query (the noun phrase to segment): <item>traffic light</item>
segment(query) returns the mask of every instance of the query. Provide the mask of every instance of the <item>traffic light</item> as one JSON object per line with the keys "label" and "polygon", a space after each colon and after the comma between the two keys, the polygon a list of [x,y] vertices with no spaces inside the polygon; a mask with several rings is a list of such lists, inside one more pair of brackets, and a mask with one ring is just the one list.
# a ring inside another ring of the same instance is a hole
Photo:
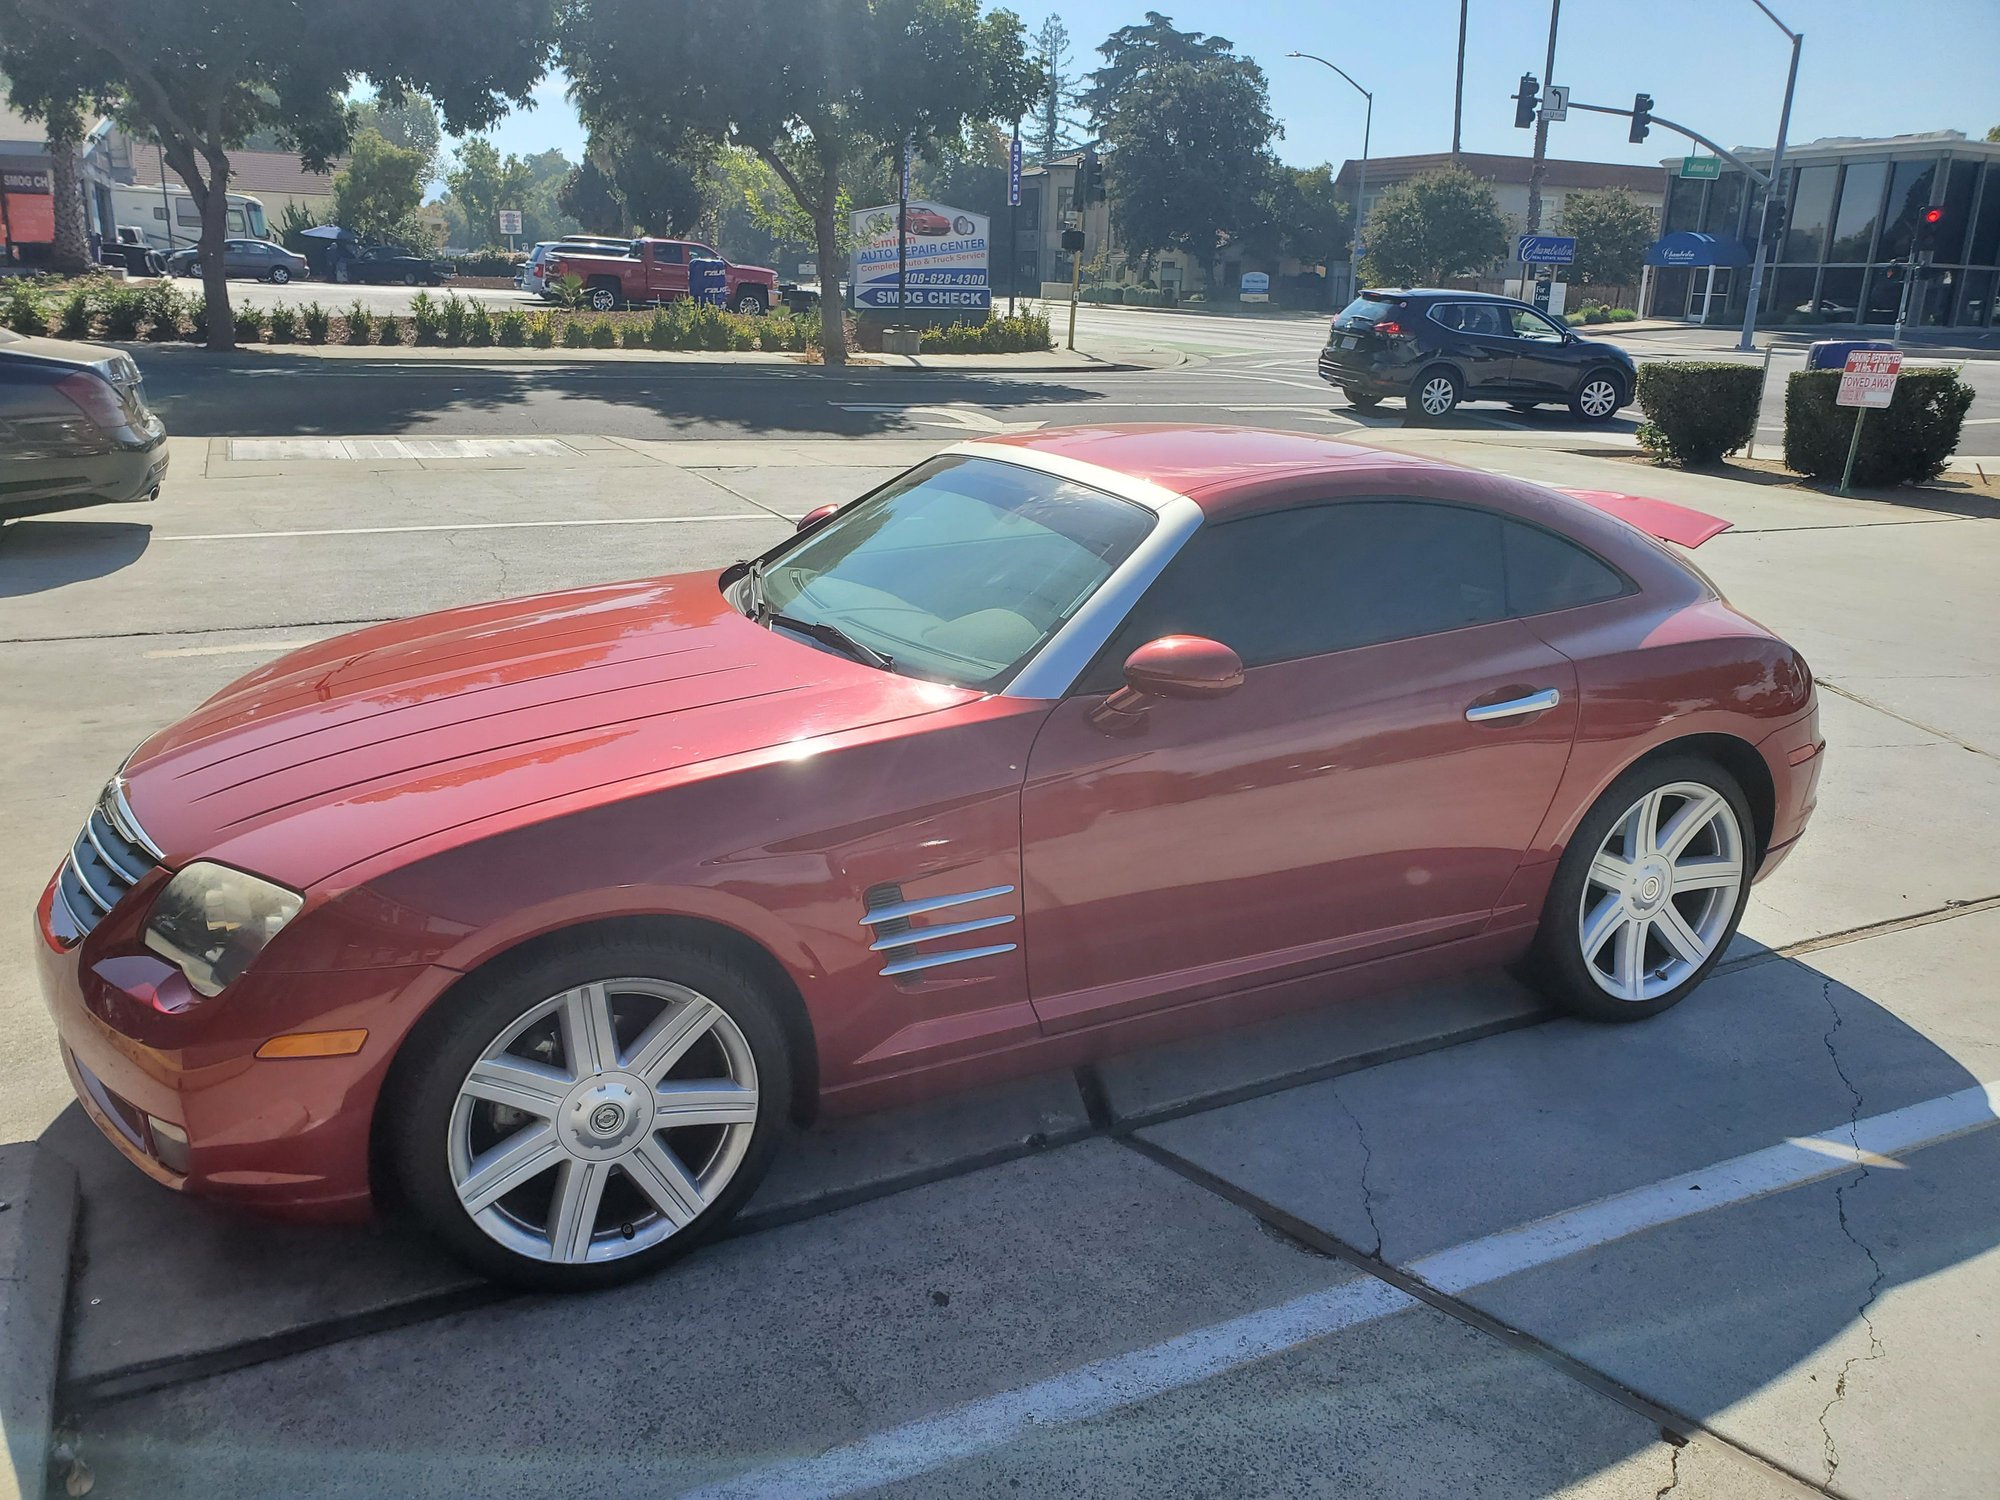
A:
{"label": "traffic light", "polygon": [[1515,128],[1529,129],[1535,124],[1538,111],[1540,87],[1538,80],[1531,74],[1526,74],[1521,77],[1517,94],[1513,96],[1517,104]]}
{"label": "traffic light", "polygon": [[1628,140],[1632,144],[1643,143],[1647,138],[1652,120],[1653,96],[1646,93],[1637,93],[1635,97]]}
{"label": "traffic light", "polygon": [[1763,243],[1767,247],[1774,247],[1782,244],[1787,229],[1789,205],[1783,197],[1770,200],[1764,221]]}
{"label": "traffic light", "polygon": [[1083,205],[1103,201],[1105,196],[1103,164],[1094,147],[1085,151],[1082,161],[1082,189],[1078,199]]}
{"label": "traffic light", "polygon": [[1916,222],[1912,248],[1914,255],[1928,256],[1934,253],[1940,225],[1944,215],[1944,208],[1935,204],[1921,210]]}

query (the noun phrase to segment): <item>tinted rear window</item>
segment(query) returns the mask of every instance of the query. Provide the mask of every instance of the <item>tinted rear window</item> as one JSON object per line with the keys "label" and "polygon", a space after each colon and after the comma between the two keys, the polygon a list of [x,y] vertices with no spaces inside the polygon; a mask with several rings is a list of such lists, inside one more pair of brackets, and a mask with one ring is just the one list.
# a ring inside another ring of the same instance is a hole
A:
{"label": "tinted rear window", "polygon": [[1532,615],[1617,597],[1627,590],[1624,578],[1593,555],[1565,539],[1529,525],[1508,520],[1503,531],[1509,613],[1516,615]]}
{"label": "tinted rear window", "polygon": [[1400,301],[1372,298],[1364,295],[1353,300],[1340,314],[1337,321],[1344,325],[1357,323],[1372,324],[1403,306]]}

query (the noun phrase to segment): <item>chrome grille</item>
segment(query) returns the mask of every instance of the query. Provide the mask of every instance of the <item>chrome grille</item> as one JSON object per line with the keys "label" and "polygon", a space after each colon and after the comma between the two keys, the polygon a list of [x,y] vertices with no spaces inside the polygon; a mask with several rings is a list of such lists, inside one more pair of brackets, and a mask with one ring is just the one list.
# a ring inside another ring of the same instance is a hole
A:
{"label": "chrome grille", "polygon": [[159,863],[160,854],[133,819],[120,782],[115,780],[106,787],[72,847],[58,878],[58,892],[78,938],[91,931],[139,880]]}

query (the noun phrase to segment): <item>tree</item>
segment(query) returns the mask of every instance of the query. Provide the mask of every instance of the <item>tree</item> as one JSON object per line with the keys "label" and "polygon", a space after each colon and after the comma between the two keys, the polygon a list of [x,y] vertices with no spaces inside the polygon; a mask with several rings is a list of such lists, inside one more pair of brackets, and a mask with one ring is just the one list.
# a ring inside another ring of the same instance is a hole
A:
{"label": "tree", "polygon": [[517,153],[502,158],[490,140],[476,135],[461,143],[453,162],[443,173],[452,199],[465,221],[469,247],[499,243],[498,212],[502,209],[521,209],[533,177],[528,165]]}
{"label": "tree", "polygon": [[1225,39],[1175,31],[1164,17],[1149,12],[1146,26],[1123,28],[1099,48],[1107,65],[1094,73],[1087,100],[1110,151],[1107,177],[1113,222],[1130,254],[1172,247],[1197,259],[1213,286],[1220,241],[1257,222],[1259,190],[1271,180],[1269,144],[1279,130],[1270,112],[1264,73],[1254,62],[1236,55]]}
{"label": "tree", "polygon": [[612,236],[629,235],[631,224],[611,176],[588,155],[584,162],[572,169],[563,183],[558,198],[561,209],[577,221],[581,230],[592,234]]}
{"label": "tree", "polygon": [[364,239],[407,240],[410,225],[422,200],[428,158],[420,151],[392,145],[379,131],[369,126],[355,135],[347,165],[334,179],[334,221]]}
{"label": "tree", "polygon": [[1331,164],[1298,169],[1273,162],[1267,187],[1260,192],[1259,203],[1265,222],[1269,253],[1293,257],[1309,268],[1345,259],[1350,237],[1349,210],[1336,185]]}
{"label": "tree", "polygon": [[1423,285],[1474,273],[1505,257],[1509,248],[1506,224],[1500,213],[1491,185],[1459,167],[1414,177],[1385,191],[1371,213],[1364,232],[1368,250],[1360,267],[1364,281],[1378,285]]}
{"label": "tree", "polygon": [[54,269],[73,274],[85,270],[89,263],[88,232],[79,155],[87,119],[82,99],[73,98],[53,102],[45,113],[48,147],[51,159],[51,183],[54,232],[51,252]]}
{"label": "tree", "polygon": [[1619,188],[1574,192],[1565,199],[1559,232],[1576,240],[1575,257],[1570,274],[1572,279],[1583,284],[1633,285],[1639,280],[1645,251],[1658,236],[1658,221],[1655,211],[1637,201],[1626,189]]}
{"label": "tree", "polygon": [[437,175],[443,136],[443,129],[436,106],[423,94],[409,94],[397,103],[386,102],[379,97],[366,99],[355,105],[353,118],[355,135],[372,128],[393,146],[420,152],[426,161],[425,182]]}
{"label": "tree", "polygon": [[468,130],[489,123],[527,93],[545,70],[554,21],[554,0],[482,0],[476,26],[449,8],[410,5],[401,0],[316,0],[308,6],[250,0],[0,0],[0,59],[18,106],[40,119],[63,100],[81,98],[115,109],[128,123],[155,136],[202,217],[201,246],[210,348],[230,348],[235,340],[222,261],[231,152],[258,129],[271,129],[307,166],[322,170],[347,143],[353,126],[345,96],[356,79],[366,79],[392,104],[419,90],[435,100],[452,130]]}
{"label": "tree", "polygon": [[722,190],[713,182],[710,169],[719,148],[713,143],[649,121],[643,129],[627,125],[594,132],[591,153],[608,172],[627,220],[642,232],[655,235],[686,235],[709,213]]}
{"label": "tree", "polygon": [[1990,143],[2000,143],[2000,125],[1995,125],[1988,130],[1985,136],[1985,140]]}
{"label": "tree", "polygon": [[1078,101],[1075,75],[1072,70],[1068,31],[1059,17],[1051,14],[1043,23],[1033,38],[1036,59],[1043,75],[1043,86],[1026,140],[1036,159],[1045,167],[1080,144],[1067,117]]}
{"label": "tree", "polygon": [[[1026,112],[1038,93],[1039,73],[1024,52],[1019,20],[1007,10],[981,14],[978,0],[748,0],[728,8],[700,0],[592,0],[566,9],[559,48],[581,116],[594,131],[642,121],[712,145],[739,145],[755,152],[810,218],[822,282],[831,288],[842,266],[840,207],[845,163],[870,145],[957,136],[966,119],[1013,119]],[[831,295],[821,299],[824,358],[843,363],[846,350],[840,301]]]}

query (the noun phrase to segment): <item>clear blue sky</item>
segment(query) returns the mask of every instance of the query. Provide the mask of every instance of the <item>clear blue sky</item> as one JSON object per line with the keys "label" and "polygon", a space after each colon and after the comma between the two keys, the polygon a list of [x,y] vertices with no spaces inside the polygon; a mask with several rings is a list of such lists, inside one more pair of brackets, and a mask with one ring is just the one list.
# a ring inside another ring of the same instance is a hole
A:
{"label": "clear blue sky", "polygon": [[[1316,52],[1338,63],[1376,95],[1373,152],[1378,156],[1449,149],[1458,11],[1456,0],[1403,0],[1375,5],[1153,0],[1178,27],[1222,34],[1266,69],[1274,112],[1285,130],[1277,152],[1295,165],[1359,156],[1364,101],[1325,68],[1284,56],[1290,50]],[[1791,138],[1795,143],[1823,135],[1879,135],[1957,127],[1976,137],[2000,121],[2000,2],[1978,0],[1770,0],[1781,19],[1806,33]],[[1787,40],[1749,0],[1563,0],[1555,79],[1589,102],[1628,107],[1639,89],[1653,93],[1658,110],[1728,145],[1768,145],[1774,134],[1788,56]],[[1511,95],[1522,71],[1543,75],[1549,0],[1470,0],[1464,137],[1465,150],[1526,154],[1533,136],[1513,128]],[[1551,131],[1550,155],[1639,164],[1682,153],[1678,138],[1658,129],[1644,146],[1628,145],[1624,120],[1574,114]],[[516,111],[491,132],[503,151],[527,153],[555,146],[576,159],[584,136],[557,78],[542,85],[533,111]],[[1094,46],[1115,28],[1142,19],[1146,0],[1075,0],[1056,9],[1071,32],[1077,68],[1095,66]],[[1020,11],[1031,32],[1050,9],[1028,4]]]}

